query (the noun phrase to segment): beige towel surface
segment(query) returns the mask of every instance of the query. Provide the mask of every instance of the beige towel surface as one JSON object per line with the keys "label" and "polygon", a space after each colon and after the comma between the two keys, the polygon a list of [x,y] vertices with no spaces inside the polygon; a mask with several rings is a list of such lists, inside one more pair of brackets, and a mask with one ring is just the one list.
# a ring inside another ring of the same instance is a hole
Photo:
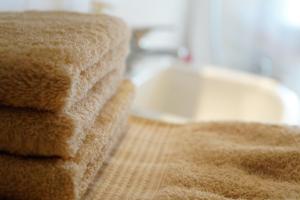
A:
{"label": "beige towel surface", "polygon": [[130,33],[127,27],[120,19],[110,16],[73,13],[69,12],[30,12],[8,13],[0,13],[0,103],[17,107],[27,107],[53,111],[58,111],[69,107],[76,101],[83,97],[88,90],[93,86],[96,80],[93,76],[103,76],[113,68],[113,65],[105,63],[114,61],[124,62],[126,56],[128,52],[128,46]]}
{"label": "beige towel surface", "polygon": [[127,123],[127,117],[133,95],[133,87],[130,82],[124,81],[117,94],[107,103],[96,121],[94,126],[89,132],[85,141],[75,158],[65,161],[58,158],[31,158],[21,157],[5,154],[0,154],[0,198],[31,200],[41,199],[46,200],[55,200],[59,199],[64,200],[80,199],[85,192],[88,186],[92,181],[102,164],[106,154],[111,147],[112,141],[116,140],[122,132],[126,131]]}
{"label": "beige towel surface", "polygon": [[86,135],[87,131],[93,124],[99,112],[108,99],[114,94],[123,77],[123,71],[118,70],[118,71],[115,70],[102,79],[90,90],[85,98],[75,104],[68,110],[57,113],[38,111],[34,110],[8,107],[0,107],[0,150],[6,152],[19,155],[44,156],[56,156],[65,158],[74,157]]}
{"label": "beige towel surface", "polygon": [[296,127],[232,122],[175,125],[134,117],[130,121],[129,131],[108,164],[98,176],[86,199],[99,200],[103,199],[112,200],[127,199],[134,200],[182,200],[186,199],[205,200],[221,200],[244,199],[250,200],[254,199],[263,200],[296,200],[300,199],[300,128]]}

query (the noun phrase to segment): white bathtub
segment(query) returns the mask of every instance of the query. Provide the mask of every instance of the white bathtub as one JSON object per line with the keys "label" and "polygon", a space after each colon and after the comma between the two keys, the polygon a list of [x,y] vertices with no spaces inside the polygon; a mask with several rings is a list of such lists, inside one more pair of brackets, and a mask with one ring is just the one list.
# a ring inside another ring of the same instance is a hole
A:
{"label": "white bathtub", "polygon": [[141,73],[133,78],[137,86],[137,93],[133,108],[134,114],[146,117],[153,118],[165,121],[178,123],[187,122],[210,121],[220,120],[224,121],[229,120],[250,121],[272,123],[299,124],[300,118],[300,105],[298,97],[295,93],[273,80],[250,74],[238,72],[217,67],[206,67],[198,70],[185,66],[174,66],[163,69]]}

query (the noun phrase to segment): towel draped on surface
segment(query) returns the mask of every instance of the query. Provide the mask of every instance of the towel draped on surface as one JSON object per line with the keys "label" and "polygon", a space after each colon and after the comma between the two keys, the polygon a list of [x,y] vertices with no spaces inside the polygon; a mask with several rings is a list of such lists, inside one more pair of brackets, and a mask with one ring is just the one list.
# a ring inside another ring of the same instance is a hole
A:
{"label": "towel draped on surface", "polygon": [[287,199],[295,200],[300,198],[300,128],[296,127],[260,124],[256,123],[245,123],[231,122],[178,125],[164,123],[135,117],[131,117],[129,131],[108,163],[98,176],[93,186],[89,190],[86,199],[98,200],[102,199],[159,200],[181,200],[185,199],[206,200],[258,199],[268,199],[272,200]]}

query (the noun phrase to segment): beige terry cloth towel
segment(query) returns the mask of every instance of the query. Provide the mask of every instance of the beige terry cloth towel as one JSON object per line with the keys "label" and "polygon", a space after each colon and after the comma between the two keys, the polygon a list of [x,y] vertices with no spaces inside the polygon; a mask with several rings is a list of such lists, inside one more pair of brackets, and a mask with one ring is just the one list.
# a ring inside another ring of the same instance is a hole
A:
{"label": "beige terry cloth towel", "polygon": [[116,95],[107,103],[97,119],[93,127],[89,132],[85,141],[75,158],[66,161],[59,158],[34,158],[20,157],[4,154],[0,154],[0,198],[27,200],[73,200],[80,199],[88,187],[95,177],[96,173],[102,165],[104,159],[111,147],[112,142],[118,138],[122,132],[126,131],[129,110],[131,102],[133,98],[133,85],[128,81],[124,81],[120,87]]}
{"label": "beige terry cloth towel", "polygon": [[105,199],[110,200],[128,199],[133,200],[230,200],[236,199],[259,200],[300,200],[300,128],[296,127],[250,123],[227,122],[178,125],[170,124],[134,117],[130,121],[130,128],[107,166],[98,176],[86,199],[99,200]]}
{"label": "beige terry cloth towel", "polygon": [[116,91],[123,77],[123,72],[120,68],[118,71],[115,70],[99,81],[89,92],[85,98],[74,104],[70,109],[56,113],[33,110],[33,109],[6,107],[0,107],[0,150],[6,152],[18,155],[37,156],[55,156],[65,158],[69,158],[75,156],[86,135],[87,131],[92,125],[101,109],[106,102]]}
{"label": "beige terry cloth towel", "polygon": [[17,13],[9,12],[0,13],[0,103],[6,105],[18,107],[25,107],[36,108],[41,110],[56,111],[71,107],[73,103],[84,97],[87,92],[97,81],[120,63],[124,62],[128,52],[130,33],[126,25],[118,18],[105,15],[82,14],[69,12],[32,12],[21,12]]}

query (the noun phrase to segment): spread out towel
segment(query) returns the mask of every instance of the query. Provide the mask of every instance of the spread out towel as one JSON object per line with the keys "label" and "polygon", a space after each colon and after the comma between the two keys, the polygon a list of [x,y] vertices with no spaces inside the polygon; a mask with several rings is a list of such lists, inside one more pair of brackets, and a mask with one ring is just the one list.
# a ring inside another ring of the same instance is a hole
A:
{"label": "spread out towel", "polygon": [[85,96],[86,92],[91,89],[96,82],[115,67],[119,67],[118,63],[124,62],[128,51],[130,33],[126,25],[120,19],[110,16],[73,13],[69,12],[31,12],[9,13],[0,13],[0,103],[6,105],[18,107],[28,107],[51,111],[59,111],[63,109],[71,107],[74,102],[78,101]]}
{"label": "spread out towel", "polygon": [[86,135],[87,131],[92,125],[101,109],[105,103],[115,92],[123,77],[123,72],[124,66],[112,72],[99,81],[88,93],[87,96],[80,101],[76,103],[69,109],[55,113],[23,108],[16,108],[4,106],[0,107],[0,150],[6,152],[19,155],[42,156],[56,156],[64,158],[74,157],[81,145]]}
{"label": "spread out towel", "polygon": [[39,199],[48,200],[73,200],[80,199],[87,189],[89,184],[93,181],[97,172],[102,165],[103,161],[111,148],[113,143],[119,138],[121,134],[127,130],[128,113],[133,96],[133,87],[130,82],[124,81],[120,87],[116,95],[108,102],[100,113],[93,127],[89,132],[82,146],[75,157],[69,160],[63,160],[59,158],[34,158],[22,157],[6,154],[0,154],[0,198],[30,200],[35,200]]}
{"label": "spread out towel", "polygon": [[178,125],[169,124],[140,118],[132,117],[129,124],[129,130],[106,166],[97,177],[85,199],[100,200],[118,200],[122,199],[139,200],[186,200],[190,199],[197,200],[229,200],[236,199],[281,200],[300,200],[300,128],[287,126],[267,125],[255,123],[238,123],[230,122]]}

